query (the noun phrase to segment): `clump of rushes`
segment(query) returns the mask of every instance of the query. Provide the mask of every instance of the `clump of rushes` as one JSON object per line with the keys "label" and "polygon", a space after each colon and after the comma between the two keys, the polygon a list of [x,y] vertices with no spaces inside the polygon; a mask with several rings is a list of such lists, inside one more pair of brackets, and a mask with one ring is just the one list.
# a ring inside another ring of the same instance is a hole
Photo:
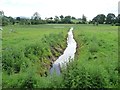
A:
{"label": "clump of rushes", "polygon": [[93,37],[91,40],[89,47],[89,51],[90,53],[94,53],[97,52],[99,47],[98,48],[98,43],[96,37]]}

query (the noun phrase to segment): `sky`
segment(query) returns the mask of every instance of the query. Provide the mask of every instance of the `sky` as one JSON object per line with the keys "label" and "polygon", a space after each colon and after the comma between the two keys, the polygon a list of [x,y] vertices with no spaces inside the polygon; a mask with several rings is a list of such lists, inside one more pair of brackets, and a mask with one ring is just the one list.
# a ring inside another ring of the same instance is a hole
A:
{"label": "sky", "polygon": [[90,20],[94,17],[99,14],[103,14],[107,15],[109,13],[114,13],[117,17],[118,11],[118,3],[120,0],[0,0],[0,10],[4,11],[4,14],[7,16],[17,17],[18,16],[23,16],[31,18],[32,15],[36,12],[38,12],[43,19],[47,17],[53,17],[57,15],[58,16],[62,15],[65,16],[69,15],[73,16],[77,18],[81,18],[83,14],[87,17],[88,20]]}

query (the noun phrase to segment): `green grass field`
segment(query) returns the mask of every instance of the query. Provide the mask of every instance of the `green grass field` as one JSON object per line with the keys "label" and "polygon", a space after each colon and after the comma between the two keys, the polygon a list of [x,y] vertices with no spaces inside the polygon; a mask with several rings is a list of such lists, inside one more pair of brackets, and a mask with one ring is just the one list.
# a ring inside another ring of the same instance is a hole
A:
{"label": "green grass field", "polygon": [[[45,35],[47,35],[51,33],[55,33],[56,34],[60,32],[62,32],[70,28],[68,27],[70,26],[61,25],[63,26],[59,25],[40,25],[26,26],[22,25],[24,26],[9,26],[2,28],[5,30],[1,33],[3,33],[3,38],[2,36],[3,40],[3,47],[9,45],[20,45],[18,46],[22,45],[38,41]],[[11,28],[13,31],[14,32],[11,32]]]}
{"label": "green grass field", "polygon": [[[22,88],[28,87],[26,88],[47,88],[70,87],[74,88],[78,87],[85,88],[113,88],[117,87],[118,83],[118,68],[119,70],[118,63],[118,27],[116,26],[104,25],[95,26],[91,25],[87,25],[63,24],[50,24],[48,25],[39,25],[21,26],[7,26],[3,27],[2,38],[2,53],[3,61],[2,59],[3,67],[3,78],[2,85],[3,83],[3,88],[11,88],[15,87]],[[49,76],[45,77],[44,73],[49,71],[49,66],[51,61],[53,61],[62,54],[66,46],[66,43],[67,33],[70,27],[74,27],[74,37],[77,43],[77,51],[75,56],[75,60],[68,65],[67,70],[65,69],[61,75],[62,76]]]}

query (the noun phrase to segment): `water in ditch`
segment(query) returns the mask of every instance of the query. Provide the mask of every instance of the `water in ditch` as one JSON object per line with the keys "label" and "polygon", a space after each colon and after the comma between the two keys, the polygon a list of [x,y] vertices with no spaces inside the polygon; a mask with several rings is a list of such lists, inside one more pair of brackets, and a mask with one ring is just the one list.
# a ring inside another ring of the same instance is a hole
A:
{"label": "water in ditch", "polygon": [[73,37],[73,33],[72,30],[73,32],[73,27],[71,27],[68,33],[67,42],[67,46],[64,52],[53,64],[52,68],[50,70],[50,74],[54,74],[52,73],[55,72],[58,74],[56,75],[60,75],[61,71],[60,73],[61,69],[60,71],[61,67],[66,66],[66,63],[70,62],[68,61],[70,60],[74,60],[75,53],[76,51],[76,46],[77,48],[76,42]]}

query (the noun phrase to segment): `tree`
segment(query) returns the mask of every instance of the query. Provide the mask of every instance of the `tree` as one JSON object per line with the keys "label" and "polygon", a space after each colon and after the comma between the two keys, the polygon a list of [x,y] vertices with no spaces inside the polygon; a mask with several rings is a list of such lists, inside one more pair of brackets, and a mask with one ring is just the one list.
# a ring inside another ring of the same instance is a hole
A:
{"label": "tree", "polygon": [[16,20],[19,21],[20,21],[21,18],[20,17],[16,17]]}
{"label": "tree", "polygon": [[15,22],[18,23],[20,23],[21,18],[20,17],[16,17],[16,18]]}
{"label": "tree", "polygon": [[44,22],[49,23],[51,23],[49,24],[56,22],[52,19],[54,18],[52,17],[48,18],[45,18],[45,20],[41,22],[46,23]]}
{"label": "tree", "polygon": [[115,15],[113,13],[109,13],[106,18],[106,22],[107,24],[111,24],[115,23]]}
{"label": "tree", "polygon": [[59,21],[59,17],[57,16],[55,16],[54,20],[57,24]]}
{"label": "tree", "polygon": [[27,25],[31,24],[30,19],[29,18],[21,17],[21,19],[19,23],[21,25]]}
{"label": "tree", "polygon": [[39,13],[37,12],[35,12],[31,18],[31,24],[40,24],[41,22],[41,18]]}
{"label": "tree", "polygon": [[62,15],[60,16],[59,16],[62,21],[64,18],[64,16]]}
{"label": "tree", "polygon": [[116,23],[120,23],[120,14],[118,14],[118,16],[116,18]]}
{"label": "tree", "polygon": [[5,26],[5,25],[9,25],[10,22],[8,17],[7,16],[3,16],[2,19],[2,25]]}
{"label": "tree", "polygon": [[48,18],[52,20],[54,18],[52,17]]}
{"label": "tree", "polygon": [[104,24],[106,19],[106,16],[103,14],[99,14],[98,17],[98,21],[100,24]]}
{"label": "tree", "polygon": [[97,25],[98,27],[99,22],[98,24],[98,20],[97,17],[94,17],[92,20],[93,25]]}
{"label": "tree", "polygon": [[0,11],[0,16],[4,16],[4,12],[2,11]]}
{"label": "tree", "polygon": [[97,22],[101,24],[104,24],[106,17],[104,14],[98,14],[97,16],[92,19],[94,20],[92,21]]}
{"label": "tree", "polygon": [[14,26],[15,22],[15,19],[11,17],[8,17],[8,18],[10,22],[10,24],[13,24]]}
{"label": "tree", "polygon": [[10,22],[8,17],[4,15],[4,12],[2,11],[0,11],[0,26],[4,25],[2,26],[4,26],[9,24]]}
{"label": "tree", "polygon": [[119,26],[120,26],[120,14],[118,14],[118,16],[116,18],[115,22],[116,24],[114,25]]}
{"label": "tree", "polygon": [[3,11],[0,11],[0,26],[2,26],[3,24],[3,26],[11,24],[14,24],[15,22],[14,18],[5,16]]}
{"label": "tree", "polygon": [[71,23],[71,16],[65,16],[64,20],[63,18],[63,23],[68,23],[66,24]]}
{"label": "tree", "polygon": [[86,16],[83,14],[82,19],[82,23],[85,24],[87,20]]}
{"label": "tree", "polygon": [[72,16],[72,19],[76,19],[76,18]]}
{"label": "tree", "polygon": [[90,24],[92,24],[92,21],[90,20],[87,22]]}
{"label": "tree", "polygon": [[37,12],[35,12],[32,17],[32,19],[36,20],[40,20],[41,18],[39,13]]}

